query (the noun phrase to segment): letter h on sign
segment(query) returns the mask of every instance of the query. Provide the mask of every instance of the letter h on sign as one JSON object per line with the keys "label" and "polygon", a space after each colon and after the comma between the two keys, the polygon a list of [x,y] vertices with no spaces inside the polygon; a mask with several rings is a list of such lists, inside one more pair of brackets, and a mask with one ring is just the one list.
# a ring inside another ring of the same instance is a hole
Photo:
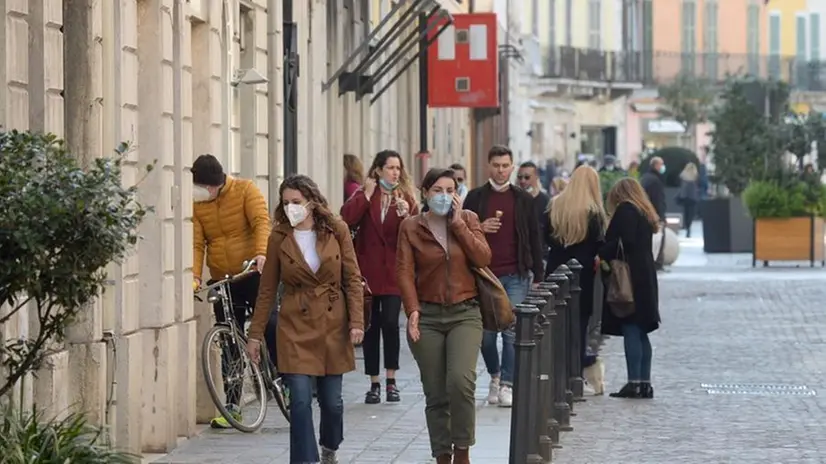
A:
{"label": "letter h on sign", "polygon": [[[494,108],[499,106],[499,87],[496,14],[492,13],[453,14],[453,23],[442,32],[428,50],[428,105],[435,108],[442,107]],[[430,34],[431,38],[441,28],[437,27]]]}

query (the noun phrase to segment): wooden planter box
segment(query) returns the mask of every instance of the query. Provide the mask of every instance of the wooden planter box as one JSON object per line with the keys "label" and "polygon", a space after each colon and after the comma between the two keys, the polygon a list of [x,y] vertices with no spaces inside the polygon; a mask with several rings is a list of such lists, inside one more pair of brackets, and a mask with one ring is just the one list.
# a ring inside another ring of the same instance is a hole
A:
{"label": "wooden planter box", "polygon": [[812,268],[818,260],[823,267],[826,257],[824,250],[824,218],[816,217],[796,217],[792,218],[758,218],[754,220],[754,239],[753,268],[757,261],[762,261],[764,268],[771,261],[809,261]]}

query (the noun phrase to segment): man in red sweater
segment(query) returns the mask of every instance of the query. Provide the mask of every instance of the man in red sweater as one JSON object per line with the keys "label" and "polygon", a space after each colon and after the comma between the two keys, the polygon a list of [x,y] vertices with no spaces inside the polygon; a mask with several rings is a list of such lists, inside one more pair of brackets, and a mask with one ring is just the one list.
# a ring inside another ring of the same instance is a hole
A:
{"label": "man in red sweater", "polygon": [[[543,273],[542,250],[538,219],[533,196],[510,181],[514,168],[514,159],[511,151],[507,146],[495,145],[488,152],[489,182],[469,192],[464,202],[464,208],[475,212],[482,221],[482,226],[493,254],[490,268],[503,284],[513,305],[521,303],[525,298],[532,282],[537,285],[542,279]],[[482,354],[491,378],[488,403],[510,408],[512,404],[512,389],[515,357],[513,332],[507,331],[502,333],[503,345],[500,363],[497,345],[497,333],[486,331],[483,337]]]}

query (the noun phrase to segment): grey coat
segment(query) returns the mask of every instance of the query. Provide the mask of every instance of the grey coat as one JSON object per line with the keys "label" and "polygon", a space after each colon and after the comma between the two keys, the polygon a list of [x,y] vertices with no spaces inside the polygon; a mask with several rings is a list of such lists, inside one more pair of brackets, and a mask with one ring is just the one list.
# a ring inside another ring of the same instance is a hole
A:
{"label": "grey coat", "polygon": [[697,202],[699,199],[699,190],[697,181],[690,181],[682,180],[679,194],[678,198],[683,201],[688,201]]}

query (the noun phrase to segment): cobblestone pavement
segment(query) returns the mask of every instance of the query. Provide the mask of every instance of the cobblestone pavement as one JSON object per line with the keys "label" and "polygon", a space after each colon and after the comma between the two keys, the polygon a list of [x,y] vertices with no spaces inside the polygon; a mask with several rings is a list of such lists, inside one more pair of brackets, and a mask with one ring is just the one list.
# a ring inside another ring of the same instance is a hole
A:
{"label": "cobblestone pavement", "polygon": [[[655,399],[651,401],[620,400],[602,396],[577,405],[573,431],[562,436],[563,449],[557,450],[554,462],[564,464],[768,464],[826,463],[826,304],[826,271],[805,268],[751,269],[750,255],[704,256],[694,241],[684,241],[679,262],[659,281],[663,327],[653,334]],[[358,374],[347,375],[345,382],[346,430],[340,457],[342,463],[389,463],[412,464],[430,462],[422,393],[409,352],[404,345],[399,380],[403,398],[402,404],[370,406],[362,404],[366,380]],[[288,427],[273,408],[263,431],[255,434],[209,431],[185,442],[171,454],[154,462],[161,463],[210,463],[257,464],[288,463]],[[472,454],[473,464],[502,464],[507,462],[510,411],[483,405],[488,376],[481,373],[477,391],[479,402],[477,442]],[[609,339],[603,350],[609,392],[618,389],[626,379],[620,338]],[[717,385],[709,394],[701,384]]]}

